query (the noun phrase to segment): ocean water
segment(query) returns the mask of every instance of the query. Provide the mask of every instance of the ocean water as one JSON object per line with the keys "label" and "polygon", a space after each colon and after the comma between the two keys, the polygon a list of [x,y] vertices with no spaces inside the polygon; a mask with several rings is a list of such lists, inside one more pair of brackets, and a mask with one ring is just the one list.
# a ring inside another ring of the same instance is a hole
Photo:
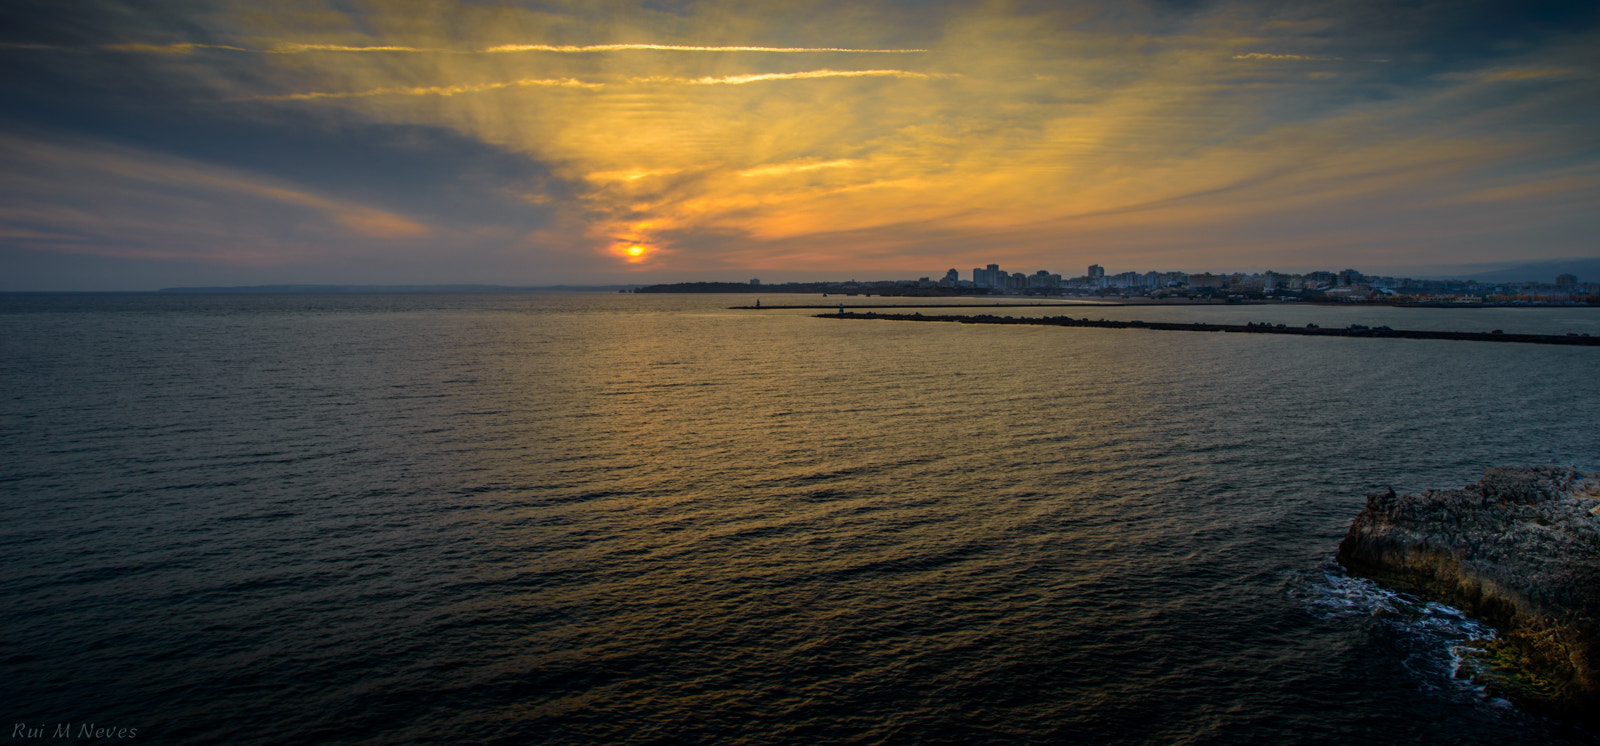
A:
{"label": "ocean water", "polygon": [[[1462,486],[1493,465],[1553,464],[1600,472],[1600,350],[1529,345],[827,320],[803,311],[737,311],[749,296],[519,295],[0,295],[0,725],[18,743],[34,728],[132,728],[139,743],[614,743],[1595,743],[1593,735],[1492,698],[1458,674],[1461,648],[1492,632],[1459,614],[1345,576],[1330,558],[1368,491]],[[1600,334],[1600,309],[1391,309],[1237,306],[1068,310],[1074,316]],[[768,296],[766,305],[840,299]]]}

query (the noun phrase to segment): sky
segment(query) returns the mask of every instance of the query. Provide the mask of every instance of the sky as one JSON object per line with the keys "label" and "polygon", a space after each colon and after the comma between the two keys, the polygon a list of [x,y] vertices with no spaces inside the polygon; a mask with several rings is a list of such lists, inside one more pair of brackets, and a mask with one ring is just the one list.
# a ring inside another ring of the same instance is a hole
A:
{"label": "sky", "polygon": [[141,290],[180,285],[481,283],[526,285],[913,278],[997,263],[1008,270],[1081,275],[1092,262],[1112,271],[1361,271],[1429,276],[1600,256],[1600,4],[1589,2],[1192,2],[686,1],[529,3],[320,0],[257,2],[8,0],[0,6],[0,290]]}

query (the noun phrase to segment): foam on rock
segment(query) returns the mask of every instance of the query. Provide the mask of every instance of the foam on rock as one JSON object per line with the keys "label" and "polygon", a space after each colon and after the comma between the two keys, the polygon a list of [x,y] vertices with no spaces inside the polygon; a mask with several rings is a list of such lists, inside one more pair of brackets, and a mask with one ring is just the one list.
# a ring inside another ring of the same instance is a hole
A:
{"label": "foam on rock", "polygon": [[1390,587],[1456,606],[1494,625],[1501,633],[1489,650],[1509,695],[1534,706],[1588,719],[1600,719],[1600,475],[1586,475],[1571,469],[1513,467],[1488,469],[1480,483],[1461,488],[1403,495],[1372,494],[1339,547],[1338,560],[1351,572]]}

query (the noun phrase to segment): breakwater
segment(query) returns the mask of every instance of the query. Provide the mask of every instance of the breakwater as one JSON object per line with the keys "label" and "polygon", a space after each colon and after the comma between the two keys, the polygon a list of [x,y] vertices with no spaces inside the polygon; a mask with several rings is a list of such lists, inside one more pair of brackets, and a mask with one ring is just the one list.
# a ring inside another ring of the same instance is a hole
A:
{"label": "breakwater", "polygon": [[1498,342],[1583,346],[1600,346],[1600,338],[1583,334],[1540,334],[1504,333],[1499,330],[1476,332],[1395,329],[1385,326],[1352,325],[1326,328],[1313,324],[1294,326],[1267,323],[1223,324],[1196,322],[1190,323],[1130,321],[1078,318],[1068,316],[1036,317],[997,316],[992,314],[956,315],[891,314],[872,312],[839,312],[826,314],[817,314],[816,318],[937,322],[951,322],[973,324],[1003,324],[1173,331],[1241,333],[1334,337],[1364,337]]}
{"label": "breakwater", "polygon": [[[846,308],[996,308],[1102,306],[1107,304],[1091,301],[1059,301],[1055,302],[1013,302],[991,303],[963,303],[959,304],[943,303],[932,304],[926,303],[888,303],[861,305],[843,305]],[[838,308],[841,304],[836,302],[832,304],[790,305],[756,305],[730,306],[727,310],[809,310]]]}

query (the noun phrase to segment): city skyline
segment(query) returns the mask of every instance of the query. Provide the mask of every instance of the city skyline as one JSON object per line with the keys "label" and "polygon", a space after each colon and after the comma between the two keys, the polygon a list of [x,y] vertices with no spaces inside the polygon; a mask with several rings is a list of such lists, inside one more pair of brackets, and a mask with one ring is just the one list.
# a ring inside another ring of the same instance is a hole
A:
{"label": "city skyline", "polygon": [[768,283],[753,277],[747,283],[720,281],[658,284],[638,288],[635,292],[759,292],[766,289],[782,292],[826,292],[903,294],[1102,295],[1109,291],[1113,295],[1185,298],[1236,298],[1344,301],[1462,301],[1594,303],[1600,284],[1567,271],[1552,277],[1519,279],[1433,278],[1368,274],[1354,268],[1301,272],[1230,272],[1138,271],[1108,272],[1102,265],[1090,264],[1082,275],[1073,276],[1042,269],[1030,273],[1008,270],[992,262],[985,267],[974,267],[963,280],[961,271],[951,267],[941,277],[923,276],[913,279],[861,279]]}
{"label": "city skyline", "polygon": [[1600,274],[1600,156],[1600,9],[1586,3],[1079,3],[1064,7],[1016,4],[711,2],[423,6],[379,1],[359,6],[313,0],[264,10],[248,4],[118,3],[78,7],[22,2],[0,9],[0,81],[8,103],[0,113],[0,290],[146,290],[183,285],[496,283],[522,285],[641,284],[741,277],[918,276],[985,257],[1004,266],[1296,272],[1353,267],[1393,276],[1460,277],[1531,267],[1529,277]]}

